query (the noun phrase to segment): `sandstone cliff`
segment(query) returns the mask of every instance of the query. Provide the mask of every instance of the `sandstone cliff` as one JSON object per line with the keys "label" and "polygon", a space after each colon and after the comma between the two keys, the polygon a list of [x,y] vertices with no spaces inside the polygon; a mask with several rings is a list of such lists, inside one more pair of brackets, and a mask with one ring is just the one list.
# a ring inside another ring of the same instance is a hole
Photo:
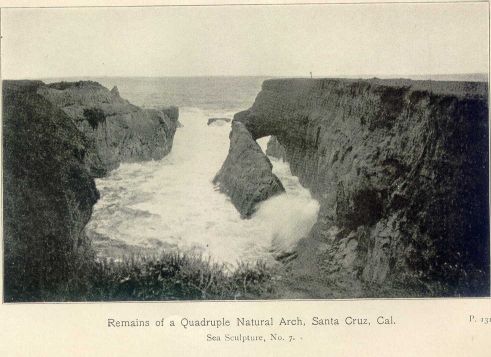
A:
{"label": "sandstone cliff", "polygon": [[278,178],[272,172],[272,164],[248,131],[242,123],[235,121],[232,125],[232,130],[230,134],[230,149],[227,157],[222,167],[215,177],[213,182],[219,186],[220,190],[228,195],[242,217],[249,217],[254,213],[257,204],[278,193],[284,192],[283,186]]}
{"label": "sandstone cliff", "polygon": [[63,82],[40,86],[37,91],[42,96],[65,112],[73,121],[77,127],[95,146],[100,159],[108,171],[115,168],[122,162],[135,162],[152,159],[157,160],[169,153],[172,147],[173,138],[178,122],[178,109],[173,107],[160,110],[148,109],[142,109],[121,98],[116,87],[110,91],[98,83],[89,81]]}
{"label": "sandstone cliff", "polygon": [[160,111],[143,111],[120,98],[117,90],[110,91],[94,82],[62,83],[47,86],[39,81],[3,81],[3,116],[4,260],[4,285],[5,301],[38,301],[42,298],[48,299],[63,289],[67,279],[77,280],[76,274],[84,260],[82,256],[88,253],[90,245],[84,233],[84,228],[91,216],[93,206],[100,197],[93,178],[102,175],[122,161],[135,161],[161,157],[170,150],[178,113],[176,108],[165,113]]}
{"label": "sandstone cliff", "polygon": [[318,220],[308,240],[300,245],[298,264],[314,261],[318,271],[309,273],[328,276],[330,281],[342,280],[352,285],[347,295],[363,295],[360,286],[390,286],[414,289],[415,295],[474,295],[489,294],[488,147],[488,118],[487,85],[483,83],[394,80],[347,80],[325,79],[313,80],[266,80],[252,108],[234,115],[234,123],[243,123],[254,139],[273,134],[284,149],[284,157],[290,164],[292,171],[322,204]]}
{"label": "sandstone cliff", "polygon": [[[54,290],[72,272],[79,250],[84,248],[84,239],[83,230],[91,215],[93,206],[99,197],[94,181],[85,166],[85,156],[98,157],[93,147],[62,110],[56,107],[36,92],[39,82],[3,82],[3,136],[4,218],[5,300],[36,300],[42,292]],[[103,170],[102,163],[93,161],[94,171]]]}

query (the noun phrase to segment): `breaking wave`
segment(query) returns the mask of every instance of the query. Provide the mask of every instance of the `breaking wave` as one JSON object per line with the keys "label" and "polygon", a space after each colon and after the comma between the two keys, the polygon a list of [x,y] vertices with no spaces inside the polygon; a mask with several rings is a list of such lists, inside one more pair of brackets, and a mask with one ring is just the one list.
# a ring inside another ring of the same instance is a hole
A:
{"label": "breaking wave", "polygon": [[[307,235],[317,218],[319,204],[311,196],[308,190],[302,187],[296,177],[292,176],[288,164],[271,157],[274,172],[284,184],[286,193],[273,197],[262,203],[251,219],[243,220],[227,196],[218,191],[211,182],[228,154],[230,124],[222,126],[207,126],[207,113],[195,108],[182,108],[179,121],[184,125],[175,134],[172,152],[162,160],[141,163],[123,164],[106,177],[95,181],[102,197],[94,208],[93,216],[87,227],[87,231],[93,238],[95,248],[105,246],[104,255],[113,255],[106,245],[115,246],[139,247],[156,251],[163,249],[196,253],[233,267],[239,262],[253,262],[259,260],[274,263],[274,256],[280,253],[290,251],[301,238]],[[259,143],[264,149],[268,138],[262,138]],[[214,113],[215,115],[232,117],[232,113]]]}

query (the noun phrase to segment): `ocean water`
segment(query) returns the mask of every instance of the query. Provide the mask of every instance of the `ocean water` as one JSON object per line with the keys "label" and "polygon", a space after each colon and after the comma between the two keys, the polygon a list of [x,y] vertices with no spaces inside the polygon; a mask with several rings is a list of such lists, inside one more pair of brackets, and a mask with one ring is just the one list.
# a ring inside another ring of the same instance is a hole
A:
{"label": "ocean water", "polygon": [[[120,254],[129,248],[141,248],[147,251],[172,250],[197,254],[233,268],[239,262],[261,261],[274,263],[276,255],[292,250],[299,239],[307,235],[316,220],[319,204],[291,173],[287,163],[271,157],[274,172],[285,186],[286,193],[271,198],[260,205],[258,211],[249,219],[242,219],[228,197],[217,190],[212,181],[227,156],[229,145],[230,124],[219,126],[207,126],[207,119],[212,116],[232,118],[234,113],[249,107],[260,89],[261,80],[248,78],[224,80],[220,77],[218,85],[211,80],[202,80],[200,89],[195,83],[191,90],[185,86],[192,81],[187,79],[162,83],[157,80],[136,80],[98,81],[110,88],[116,84],[122,96],[136,104],[147,107],[155,107],[171,104],[180,105],[180,122],[184,125],[176,131],[172,152],[161,160],[141,163],[123,164],[106,177],[95,181],[102,197],[95,206],[92,218],[86,229],[99,253],[104,256]],[[265,151],[268,138],[257,140]]]}
{"label": "ocean water", "polygon": [[200,108],[212,114],[224,111],[233,112],[246,109],[252,105],[257,94],[260,90],[262,82],[270,77],[225,77],[163,77],[159,78],[137,77],[88,77],[66,78],[52,78],[43,80],[47,83],[62,81],[68,81],[91,80],[96,81],[110,89],[114,86],[118,87],[121,96],[132,103],[142,107],[155,107],[173,105],[183,108]]}

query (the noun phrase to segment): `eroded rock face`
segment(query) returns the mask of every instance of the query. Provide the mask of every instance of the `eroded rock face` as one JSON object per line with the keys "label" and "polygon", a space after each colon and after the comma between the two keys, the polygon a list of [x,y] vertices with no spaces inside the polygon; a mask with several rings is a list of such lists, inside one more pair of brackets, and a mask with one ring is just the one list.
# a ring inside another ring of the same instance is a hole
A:
{"label": "eroded rock face", "polygon": [[[95,149],[64,112],[37,93],[37,88],[43,83],[31,81],[3,81],[3,139],[4,215],[5,301],[37,300],[42,292],[55,290],[73,270],[76,264],[77,258],[86,247],[86,242],[83,230],[91,215],[93,206],[99,197],[94,181],[86,166],[85,159],[89,156],[97,158]],[[104,169],[102,162],[94,160],[92,170],[96,172]]]}
{"label": "eroded rock face", "polygon": [[488,158],[488,119],[487,84],[464,82],[427,82],[403,80],[340,80],[330,79],[308,80],[266,80],[251,109],[236,114],[233,121],[243,123],[254,139],[273,134],[285,151],[285,158],[290,164],[291,170],[322,204],[319,218],[309,238],[328,245],[322,252],[304,259],[317,259],[325,268],[324,273],[373,284],[413,284],[417,294],[457,294],[474,295],[489,294],[489,277]]}
{"label": "eroded rock face", "polygon": [[119,96],[119,92],[115,86],[111,91],[95,82],[83,81],[81,82],[62,82],[38,87],[38,93],[65,112],[73,121],[77,127],[95,146],[100,159],[104,164],[106,171],[116,168],[122,162],[134,162],[160,159],[170,152],[172,147],[173,137],[178,124],[178,107],[163,108],[162,110],[142,109],[133,105]]}
{"label": "eroded rock face", "polygon": [[243,124],[235,121],[232,125],[232,130],[230,134],[230,147],[228,155],[222,167],[214,179],[213,183],[217,185],[221,191],[227,194],[236,208],[240,212],[242,217],[250,217],[255,211],[257,204],[274,195],[284,192],[283,186],[278,178],[272,172],[272,164]]}
{"label": "eroded rock face", "polygon": [[120,163],[160,158],[170,151],[178,114],[177,108],[170,108],[163,111],[139,109],[120,97],[117,89],[110,91],[94,82],[58,83],[47,86],[42,81],[3,81],[3,143],[4,215],[5,301],[36,301],[56,295],[56,290],[64,288],[67,279],[74,279],[86,260],[83,256],[90,253],[90,244],[83,231],[91,216],[93,206],[100,197],[93,178],[103,175]]}

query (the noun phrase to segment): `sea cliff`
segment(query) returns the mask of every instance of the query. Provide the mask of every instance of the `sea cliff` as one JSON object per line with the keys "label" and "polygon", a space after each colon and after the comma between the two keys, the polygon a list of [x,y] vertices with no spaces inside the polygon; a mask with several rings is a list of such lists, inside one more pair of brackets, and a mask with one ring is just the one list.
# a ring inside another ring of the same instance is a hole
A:
{"label": "sea cliff", "polygon": [[343,297],[367,295],[367,287],[379,296],[382,288],[392,287],[401,290],[403,295],[489,295],[488,142],[488,119],[487,84],[474,82],[442,82],[399,80],[286,79],[265,81],[252,107],[235,115],[233,123],[243,123],[254,140],[272,134],[275,141],[268,148],[270,155],[276,153],[290,163],[291,170],[322,204],[318,219],[309,237],[299,245],[296,266],[309,265],[310,269],[302,268],[298,281],[315,278],[321,283],[334,282],[344,290]]}
{"label": "sea cliff", "polygon": [[117,167],[122,162],[135,162],[153,159],[156,160],[160,159],[170,152],[179,114],[177,107],[164,108],[160,110],[139,108],[120,97],[119,90],[115,87],[110,91],[98,83],[90,81],[82,81],[78,82],[63,82],[40,86],[36,92],[62,110],[69,116],[80,131],[94,144],[100,159],[107,171]]}
{"label": "sea cliff", "polygon": [[76,274],[87,261],[85,255],[90,254],[90,245],[84,233],[84,228],[91,216],[93,206],[100,197],[93,178],[102,176],[122,162],[130,162],[161,158],[171,150],[178,114],[177,108],[169,108],[162,111],[140,109],[120,97],[117,89],[109,90],[94,82],[58,83],[47,85],[40,81],[3,81],[3,139],[4,239],[5,257],[4,285],[5,301],[25,301],[55,298],[56,294],[62,292],[68,279],[77,280]]}

